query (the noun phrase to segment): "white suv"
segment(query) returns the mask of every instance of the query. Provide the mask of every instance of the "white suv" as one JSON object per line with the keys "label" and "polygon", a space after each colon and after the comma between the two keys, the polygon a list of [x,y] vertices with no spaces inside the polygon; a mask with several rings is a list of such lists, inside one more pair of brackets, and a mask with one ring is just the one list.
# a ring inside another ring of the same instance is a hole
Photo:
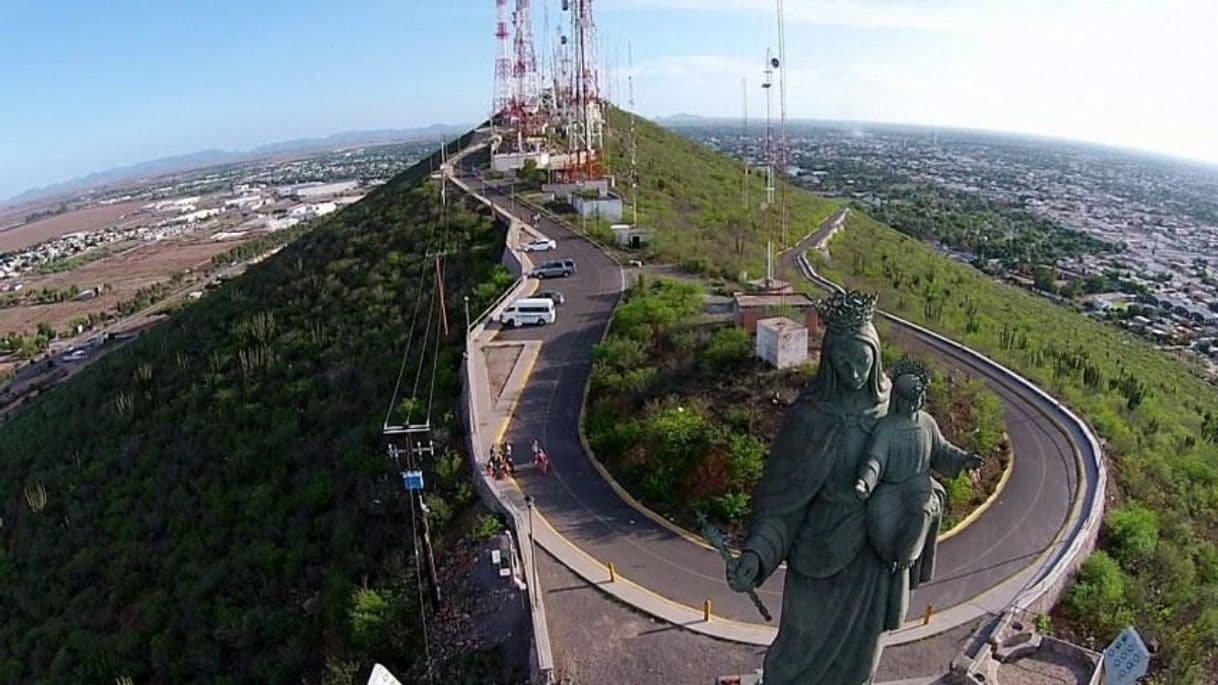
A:
{"label": "white suv", "polygon": [[556,241],[552,239],[537,239],[524,244],[522,248],[524,252],[534,252],[556,250]]}

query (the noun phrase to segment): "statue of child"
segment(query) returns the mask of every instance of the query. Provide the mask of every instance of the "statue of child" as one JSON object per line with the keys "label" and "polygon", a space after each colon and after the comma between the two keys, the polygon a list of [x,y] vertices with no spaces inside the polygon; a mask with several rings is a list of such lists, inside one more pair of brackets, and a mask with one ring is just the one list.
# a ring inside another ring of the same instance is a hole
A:
{"label": "statue of child", "polygon": [[[893,366],[893,390],[888,413],[880,419],[872,433],[855,486],[856,494],[867,501],[867,530],[870,543],[880,558],[891,565],[894,572],[910,568],[920,559],[928,535],[937,534],[946,501],[946,492],[931,476],[931,469],[954,479],[962,469],[975,470],[983,464],[983,458],[953,445],[943,437],[935,419],[923,409],[930,374],[922,364],[906,357]],[[911,579],[915,587],[918,579]]]}

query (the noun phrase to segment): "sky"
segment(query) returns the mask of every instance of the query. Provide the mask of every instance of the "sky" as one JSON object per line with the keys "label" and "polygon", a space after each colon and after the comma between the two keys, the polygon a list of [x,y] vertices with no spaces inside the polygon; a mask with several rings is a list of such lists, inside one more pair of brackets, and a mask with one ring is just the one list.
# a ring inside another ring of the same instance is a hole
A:
{"label": "sky", "polygon": [[[240,149],[280,140],[352,130],[476,122],[490,110],[495,52],[493,0],[293,0],[147,0],[0,0],[0,198],[98,170],[211,148]],[[785,0],[785,78],[788,118],[899,122],[1030,133],[1103,143],[1218,163],[1218,0]],[[747,95],[751,119],[764,117],[762,70],[767,46],[777,52],[776,0],[594,0],[601,58],[608,68],[601,82],[624,105],[631,80],[636,110],[648,116],[682,113],[739,117]],[[551,45],[561,17],[558,0],[532,0],[538,51]],[[547,6],[551,32],[543,32]]]}

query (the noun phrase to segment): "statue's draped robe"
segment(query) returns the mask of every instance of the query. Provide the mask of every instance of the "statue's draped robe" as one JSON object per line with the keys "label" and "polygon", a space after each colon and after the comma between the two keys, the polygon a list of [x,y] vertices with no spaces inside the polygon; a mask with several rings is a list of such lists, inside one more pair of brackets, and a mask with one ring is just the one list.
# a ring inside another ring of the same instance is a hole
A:
{"label": "statue's draped robe", "polygon": [[[754,498],[755,513],[743,548],[759,555],[764,579],[785,559],[788,563],[779,632],[766,655],[763,674],[765,685],[858,685],[869,682],[879,662],[881,633],[896,628],[891,617],[893,605],[907,602],[908,583],[866,543],[866,504],[853,490],[871,430],[887,408],[886,399],[864,408],[849,408],[821,395],[815,385],[806,389],[787,413]],[[933,537],[924,546],[933,553]]]}
{"label": "statue's draped robe", "polygon": [[924,411],[918,411],[912,418],[890,414],[879,421],[872,433],[865,457],[866,463],[860,475],[873,493],[867,503],[868,534],[872,547],[885,562],[912,562],[909,571],[898,575],[897,581],[902,587],[891,595],[887,622],[890,630],[899,626],[908,609],[908,591],[933,578],[936,548],[935,544],[946,508],[946,491],[930,474],[931,469],[954,479],[972,455],[945,440],[934,418]]}

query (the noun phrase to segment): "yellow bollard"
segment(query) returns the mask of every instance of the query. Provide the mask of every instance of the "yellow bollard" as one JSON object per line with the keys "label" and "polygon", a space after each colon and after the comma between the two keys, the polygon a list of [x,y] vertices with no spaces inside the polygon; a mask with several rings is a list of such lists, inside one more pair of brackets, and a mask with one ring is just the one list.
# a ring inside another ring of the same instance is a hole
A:
{"label": "yellow bollard", "polygon": [[616,582],[616,571],[615,566],[613,562],[608,563],[609,574],[609,578],[610,582]]}
{"label": "yellow bollard", "polygon": [[704,621],[709,622],[711,618],[711,601],[709,597],[704,600]]}
{"label": "yellow bollard", "polygon": [[931,619],[933,611],[933,606],[928,604],[925,609],[923,617],[923,626],[928,625]]}

